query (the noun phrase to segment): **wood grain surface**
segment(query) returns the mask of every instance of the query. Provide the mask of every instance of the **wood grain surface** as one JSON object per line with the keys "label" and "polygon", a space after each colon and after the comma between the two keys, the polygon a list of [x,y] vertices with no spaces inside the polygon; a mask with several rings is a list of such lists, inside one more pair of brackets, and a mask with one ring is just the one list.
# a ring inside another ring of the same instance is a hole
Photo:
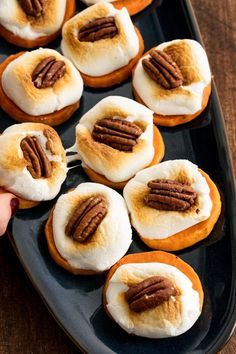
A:
{"label": "wood grain surface", "polygon": [[[58,326],[29,281],[12,249],[7,237],[0,238],[0,282],[1,286],[0,295],[0,354],[22,353],[45,354],[61,353],[66,354],[79,352],[76,348]],[[236,172],[236,82],[235,84],[236,76],[235,68],[236,58],[236,25],[235,21],[236,15],[236,0],[192,0],[193,5],[203,38],[217,86],[224,115],[230,145],[233,158],[234,168]],[[236,353],[236,332],[222,350],[220,354],[227,354]]]}
{"label": "wood grain surface", "polygon": [[225,120],[227,132],[233,159],[234,171],[236,171],[236,101],[235,103],[236,95],[236,24],[235,20],[236,16],[236,0],[226,0],[222,1],[218,0],[192,0],[192,4],[195,12],[206,49],[216,84]]}
{"label": "wood grain surface", "polygon": [[[231,150],[235,176],[236,174],[236,25],[235,21],[236,15],[236,0],[192,0],[192,4],[195,12],[206,49],[216,84],[224,116],[228,138]],[[221,351],[220,354],[231,354],[236,353],[236,330],[229,341]]]}

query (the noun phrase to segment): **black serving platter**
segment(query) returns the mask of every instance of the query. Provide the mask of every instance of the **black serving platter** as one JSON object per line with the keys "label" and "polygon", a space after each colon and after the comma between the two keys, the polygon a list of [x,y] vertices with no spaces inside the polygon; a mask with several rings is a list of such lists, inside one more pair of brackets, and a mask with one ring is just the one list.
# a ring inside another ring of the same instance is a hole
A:
{"label": "black serving platter", "polygon": [[[128,335],[113,322],[104,312],[101,301],[101,294],[105,276],[80,277],[72,276],[56,265],[49,256],[44,235],[44,225],[54,201],[44,203],[32,210],[18,212],[9,228],[9,234],[13,245],[27,273],[55,318],[68,335],[82,351],[92,354],[131,353],[142,354],[179,353],[216,353],[228,339],[235,325],[236,313],[236,221],[236,195],[232,168],[222,115],[214,83],[209,105],[200,117],[190,124],[173,129],[161,128],[166,147],[165,160],[186,158],[195,163],[210,175],[217,184],[222,196],[223,211],[211,235],[204,241],[186,250],[177,253],[181,258],[189,263],[196,270],[204,286],[205,299],[202,315],[192,329],[179,337],[159,340],[146,339]],[[151,6],[133,18],[144,38],[146,50],[161,42],[179,38],[192,38],[201,42],[199,30],[189,0],[166,0],[162,1],[154,1]],[[66,148],[74,143],[74,128],[81,116],[105,96],[111,95],[120,95],[132,98],[131,83],[128,81],[114,89],[106,90],[97,90],[85,89],[80,108],[69,121],[57,129]],[[61,192],[65,192],[88,179],[80,166],[70,170]],[[20,49],[0,40],[0,60]],[[149,250],[138,239],[134,232],[130,253]],[[15,123],[0,110],[0,131]],[[56,40],[50,47],[59,49],[60,40]],[[78,10],[83,8],[82,4],[78,6]]]}

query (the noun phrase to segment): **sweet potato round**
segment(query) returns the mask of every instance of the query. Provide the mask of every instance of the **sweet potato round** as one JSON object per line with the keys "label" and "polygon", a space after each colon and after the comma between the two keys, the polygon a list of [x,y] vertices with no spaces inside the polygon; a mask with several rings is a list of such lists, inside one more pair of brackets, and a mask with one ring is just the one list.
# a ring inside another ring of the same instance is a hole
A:
{"label": "sweet potato round", "polygon": [[47,124],[51,126],[56,126],[61,124],[69,119],[75,111],[79,108],[80,104],[80,100],[77,102],[52,113],[44,115],[33,116],[26,113],[19,108],[5,93],[2,86],[1,79],[4,71],[10,62],[16,59],[26,52],[21,52],[10,56],[4,61],[0,65],[0,106],[10,117],[19,122],[27,122],[42,123]]}
{"label": "sweet potato round", "polygon": [[[187,123],[191,121],[197,117],[203,112],[206,107],[208,103],[211,92],[211,81],[208,86],[206,86],[203,92],[202,105],[201,109],[197,112],[193,114],[173,115],[161,115],[154,112],[154,123],[157,125],[163,126],[172,127]],[[143,101],[135,89],[133,85],[132,86],[133,94],[136,101],[146,106],[147,106]],[[150,49],[150,50],[143,54],[142,58],[149,54],[152,49]],[[133,73],[135,69],[135,67],[134,66]]]}
{"label": "sweet potato round", "polygon": [[0,24],[0,36],[1,36],[7,41],[12,44],[16,45],[20,47],[26,48],[28,49],[43,46],[51,42],[59,36],[61,32],[61,29],[64,23],[72,17],[73,17],[76,11],[76,4],[75,0],[67,0],[66,7],[66,9],[64,19],[61,28],[56,32],[50,35],[46,36],[42,36],[38,38],[33,40],[27,39],[20,37],[9,31],[4,27]]}
{"label": "sweet potato round", "polygon": [[131,16],[136,14],[140,12],[152,3],[153,0],[118,0],[113,3],[113,6],[118,9],[121,9],[122,7],[126,7],[128,11]]}
{"label": "sweet potato round", "polygon": [[45,233],[48,246],[49,252],[51,256],[58,265],[62,267],[66,270],[75,275],[90,275],[99,274],[99,272],[96,272],[92,270],[78,269],[70,265],[67,260],[62,257],[58,251],[55,244],[54,240],[52,224],[53,216],[53,209],[52,209],[49,216],[48,220],[45,226]]}

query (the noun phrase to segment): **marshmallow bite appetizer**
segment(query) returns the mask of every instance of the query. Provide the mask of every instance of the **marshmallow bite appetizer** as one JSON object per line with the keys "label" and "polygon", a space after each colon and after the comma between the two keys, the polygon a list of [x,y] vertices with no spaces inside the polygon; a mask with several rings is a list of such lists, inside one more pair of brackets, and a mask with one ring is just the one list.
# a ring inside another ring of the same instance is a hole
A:
{"label": "marshmallow bite appetizer", "polygon": [[75,0],[0,0],[0,35],[6,40],[11,43],[24,48],[32,48],[48,44],[60,35],[63,23],[69,19],[75,14],[76,6]]}
{"label": "marshmallow bite appetizer", "polygon": [[63,23],[71,18],[75,13],[76,5],[75,0],[0,0],[0,34],[6,41],[24,48],[32,48],[45,45],[51,42],[60,35]]}
{"label": "marshmallow bite appetizer", "polygon": [[139,170],[156,163],[160,162],[164,155],[164,145],[162,137],[159,131],[153,124],[153,113],[145,107],[130,99],[118,96],[109,96],[102,100],[83,116],[76,127],[76,144],[68,151],[73,151],[78,153],[78,157],[82,160],[82,167],[92,181],[104,184],[116,189],[122,189],[129,179],[133,177]]}
{"label": "marshmallow bite appetizer", "polygon": [[[151,4],[153,0],[110,0],[106,0],[106,2],[111,3],[117,9],[121,9],[124,7],[126,7],[130,15],[134,15],[138,13],[144,9],[149,5]],[[104,0],[81,0],[88,6],[93,5],[102,1]]]}
{"label": "marshmallow bite appetizer", "polygon": [[65,152],[60,139],[56,131],[49,126],[43,124],[33,123],[23,123],[14,125],[5,130],[0,137],[0,186],[16,195],[20,200],[20,208],[23,209],[32,207],[38,205],[39,202],[53,199],[59,192],[62,184],[66,178],[67,172],[66,159]]}
{"label": "marshmallow bite appetizer", "polygon": [[132,240],[132,233],[126,205],[123,198],[115,191],[103,185],[94,183],[82,183],[75,189],[63,195],[61,195],[51,213],[45,228],[46,237],[50,253],[55,262],[68,271],[74,274],[87,275],[100,273],[105,271],[113,265],[127,252]]}
{"label": "marshmallow bite appetizer", "polygon": [[186,263],[175,255],[160,251],[149,252],[127,255],[111,268],[108,274],[103,291],[103,302],[105,309],[109,316],[123,328],[127,333],[150,338],[161,338],[178,336],[190,329],[198,319],[202,311],[203,301],[204,296],[200,279],[193,269]]}
{"label": "marshmallow bite appetizer", "polygon": [[125,7],[120,10],[115,9],[110,3],[101,2],[81,12],[65,23],[62,33],[62,41],[61,46],[63,54],[71,60],[80,72],[83,78],[85,85],[96,88],[106,88],[120,83],[126,80],[131,74],[133,68],[143,53],[144,47],[142,37],[138,30],[133,24]]}
{"label": "marshmallow bite appetizer", "polygon": [[197,117],[206,108],[211,91],[211,74],[207,56],[202,46],[194,40],[185,39],[183,40],[175,40],[161,44],[147,52],[139,61],[133,72],[133,91],[135,99],[149,108],[154,111],[154,122],[159,125],[168,126],[174,126],[186,123]]}
{"label": "marshmallow bite appetizer", "polygon": [[3,110],[12,118],[20,122],[30,122],[45,123],[54,126],[58,125],[69,119],[72,115],[80,106],[80,100],[83,90],[83,82],[81,76],[70,61],[55,50],[41,48],[30,52],[22,52],[8,57],[0,66],[0,104]]}
{"label": "marshmallow bite appetizer", "polygon": [[143,242],[151,248],[172,251],[180,250],[193,245],[207,237],[209,235],[217,221],[221,211],[221,202],[220,195],[216,186],[207,174],[201,170],[194,164],[187,160],[170,160],[151,167],[137,173],[135,177],[128,182],[124,189],[124,195],[131,217],[131,223],[136,230]]}

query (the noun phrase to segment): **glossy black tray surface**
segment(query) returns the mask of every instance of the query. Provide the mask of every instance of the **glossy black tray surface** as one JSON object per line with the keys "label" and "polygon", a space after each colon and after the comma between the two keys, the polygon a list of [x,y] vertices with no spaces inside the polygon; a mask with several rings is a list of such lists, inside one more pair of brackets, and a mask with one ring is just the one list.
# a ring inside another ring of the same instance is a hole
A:
{"label": "glossy black tray surface", "polygon": [[[187,125],[172,129],[161,128],[166,147],[165,160],[186,158],[195,163],[210,175],[217,185],[222,195],[223,211],[212,233],[205,241],[186,250],[177,253],[180,257],[194,267],[202,282],[205,295],[203,311],[198,321],[187,333],[175,338],[155,340],[129,336],[105,315],[101,302],[101,294],[105,276],[84,277],[72,276],[56,265],[49,256],[44,235],[44,226],[54,201],[44,203],[32,210],[18,212],[10,227],[11,240],[26,271],[55,318],[70,337],[82,350],[92,354],[125,353],[152,354],[216,353],[228,339],[234,326],[236,315],[236,298],[235,294],[236,274],[235,268],[236,250],[236,235],[235,228],[236,212],[235,208],[236,204],[235,189],[231,163],[222,116],[214,84],[209,106],[198,119]],[[151,6],[133,18],[144,38],[146,51],[161,42],[179,38],[191,38],[201,41],[200,35],[189,0],[165,0],[161,1],[154,1]],[[74,128],[81,116],[105,96],[112,95],[120,95],[132,98],[131,83],[129,81],[111,90],[95,90],[85,89],[80,108],[69,121],[57,129],[66,148],[74,144]],[[88,179],[80,166],[69,171],[68,177],[62,188],[63,193]],[[0,39],[0,60],[20,50]],[[134,232],[130,253],[149,250],[138,239]],[[0,110],[0,131],[15,123]],[[50,46],[59,49],[60,39]]]}

